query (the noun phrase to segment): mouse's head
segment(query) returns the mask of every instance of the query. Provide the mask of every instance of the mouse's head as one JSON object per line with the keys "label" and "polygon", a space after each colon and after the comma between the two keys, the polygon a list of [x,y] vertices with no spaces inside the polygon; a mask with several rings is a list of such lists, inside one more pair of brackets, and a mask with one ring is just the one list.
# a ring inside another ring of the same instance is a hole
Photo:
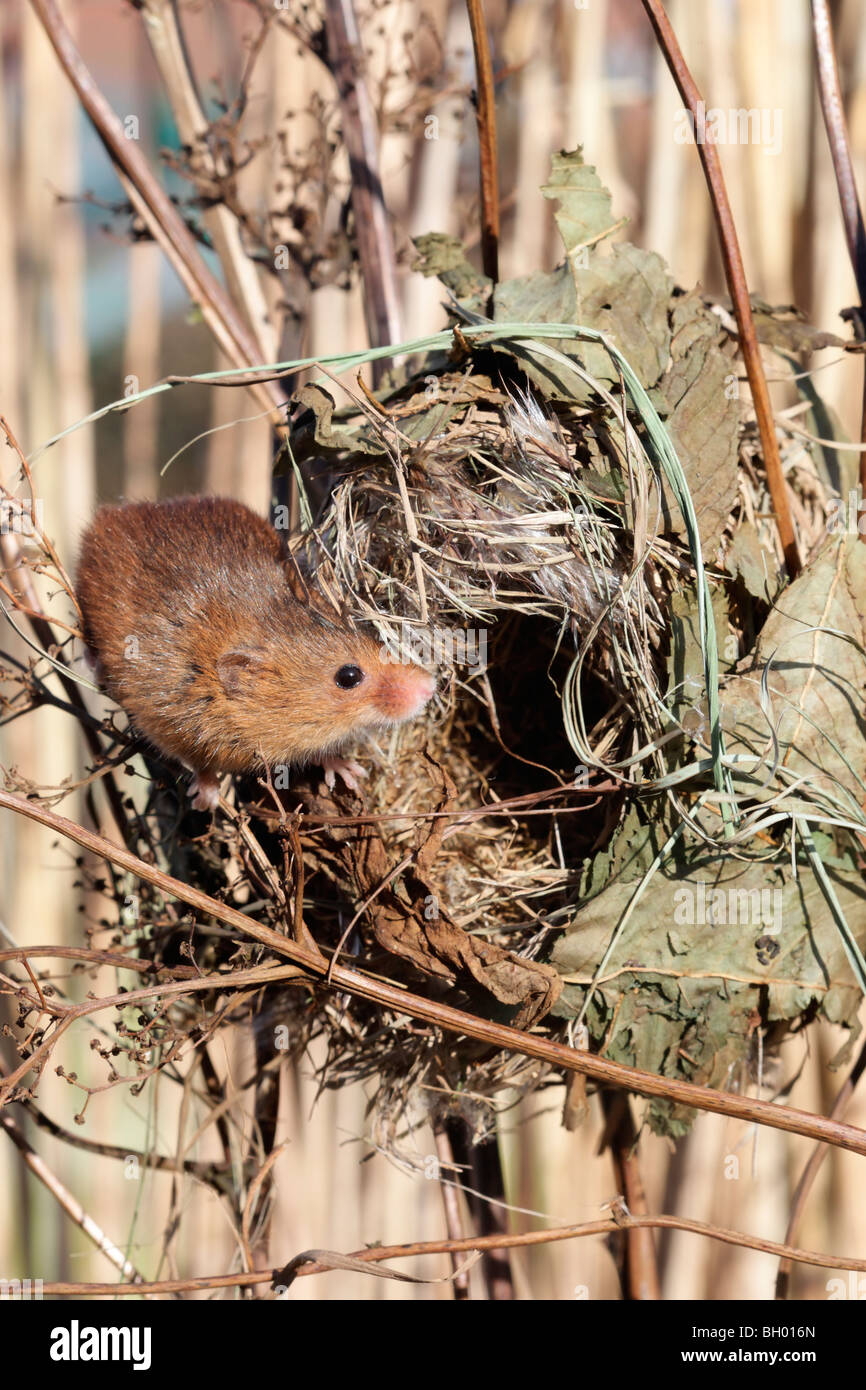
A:
{"label": "mouse's head", "polygon": [[337,625],[312,612],[302,624],[287,633],[275,633],[272,642],[236,646],[223,652],[216,661],[216,677],[224,698],[223,713],[232,726],[232,733],[249,747],[259,749],[267,764],[308,760],[339,749],[347,741],[366,732],[401,723],[418,715],[435,692],[435,678],[415,664],[391,661],[384,646],[371,637]]}

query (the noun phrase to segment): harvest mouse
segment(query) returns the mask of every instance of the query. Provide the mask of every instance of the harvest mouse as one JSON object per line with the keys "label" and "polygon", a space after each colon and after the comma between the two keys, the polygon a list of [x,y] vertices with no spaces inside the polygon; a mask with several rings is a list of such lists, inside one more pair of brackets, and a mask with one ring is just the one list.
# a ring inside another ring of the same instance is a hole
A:
{"label": "harvest mouse", "polygon": [[349,738],[417,716],[435,691],[433,676],[414,664],[388,661],[379,642],[323,615],[291,590],[279,535],[264,518],[232,499],[187,497],[161,502],[101,506],[83,538],[77,580],[86,640],[105,690],[126,709],[132,725],[162,753],[185,764],[194,773],[190,790],[196,809],[212,808],[218,802],[220,773],[246,773],[280,764],[322,764],[331,786],[336,771],[351,785],[361,769],[337,756]]}

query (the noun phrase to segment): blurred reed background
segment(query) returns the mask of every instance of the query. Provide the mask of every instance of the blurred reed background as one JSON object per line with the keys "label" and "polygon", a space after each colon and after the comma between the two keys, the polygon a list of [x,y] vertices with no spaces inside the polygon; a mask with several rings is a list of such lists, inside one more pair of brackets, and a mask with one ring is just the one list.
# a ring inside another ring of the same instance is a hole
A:
{"label": "blurred reed background", "polygon": [[[26,453],[94,408],[171,373],[201,372],[225,365],[155,245],[129,239],[109,206],[123,199],[114,173],[24,0],[4,0],[0,15],[0,405]],[[628,238],[665,256],[679,284],[725,293],[710,205],[695,149],[673,138],[681,104],[638,0],[485,0],[497,81],[503,227],[500,266],[503,277],[552,266],[559,255],[551,207],[538,193],[554,150],[582,145],[629,221]],[[720,151],[751,289],[773,303],[795,302],[821,327],[844,333],[837,312],[857,301],[816,94],[807,0],[670,0],[667,9],[707,105],[781,111],[781,150],[730,144]],[[382,119],[381,164],[400,264],[400,335],[410,338],[442,327],[441,286],[412,273],[411,236],[434,229],[462,236],[478,256],[478,186],[472,52],[464,0],[359,0],[358,15]],[[270,498],[271,433],[247,393],[187,387],[73,433],[35,465],[47,530],[69,565],[83,524],[99,500],[200,491],[234,494],[264,511]],[[418,1140],[418,1167],[409,1172],[375,1149],[361,1087],[315,1098],[304,1064],[283,1070],[276,1214],[268,1260],[278,1266],[302,1249],[432,1239],[445,1233],[439,1184],[429,1178],[434,1139]],[[115,1242],[149,1278],[229,1269],[237,1251],[214,1196],[194,1181],[136,1169],[39,1131],[15,1108],[37,1151]],[[702,1114],[677,1151],[647,1133],[641,1141],[649,1208],[783,1240],[794,1186],[811,1149],[805,1141]],[[596,1156],[602,1124],[597,1100],[582,1130],[568,1135],[560,1125],[562,1091],[547,1090],[503,1115],[501,1129],[509,1203],[566,1222],[591,1221],[618,1191],[608,1155]],[[140,146],[152,158],[182,141],[138,11],[122,0],[66,0],[62,8],[96,79],[118,115],[138,117]],[[244,131],[263,146],[240,178],[244,196],[253,208],[273,202],[282,138],[301,151],[316,133],[315,103],[335,101],[333,83],[321,62],[286,32],[274,29],[257,63]],[[6,943],[81,941],[83,904],[71,847],[18,817],[3,816],[0,922]],[[17,1151],[0,1135],[0,1274],[84,1280],[111,1279],[112,1268],[25,1168]],[[73,1123],[83,1093],[51,1073],[39,1085],[41,1110],[77,1139],[208,1158],[213,1139],[196,1137],[196,1114],[179,1115],[180,1090],[158,1077],[136,1097],[120,1086],[92,1096],[83,1128]],[[658,1236],[665,1299],[771,1298],[775,1258],[674,1232]],[[250,3],[198,0],[178,8],[207,110],[237,90],[254,16]],[[518,1297],[559,1299],[619,1297],[614,1262],[603,1240],[593,1237],[515,1254]],[[302,297],[282,337],[261,325],[262,360],[367,346],[361,291],[331,284]],[[824,1164],[799,1234],[799,1244],[826,1252],[863,1251],[866,1227],[859,1159],[834,1148]],[[45,709],[0,729],[0,759],[43,787],[79,777],[85,754],[72,719]],[[862,0],[843,0],[831,8],[859,187],[866,190],[866,12]],[[780,1076],[798,1075],[789,1102],[828,1114],[840,1079],[826,1064],[843,1039],[826,1027],[784,1044]],[[427,1289],[335,1272],[297,1282],[292,1298],[448,1298],[447,1285]],[[823,358],[817,384],[852,439],[859,433],[861,365]],[[827,1298],[831,1272],[799,1265],[792,1276],[794,1297]],[[439,85],[435,103],[423,106],[406,59],[423,51]],[[250,1040],[239,1028],[223,1063],[242,1086],[254,1063]],[[74,1033],[61,1051],[66,1072],[95,1070]],[[448,1273],[445,1256],[415,1266],[426,1276]],[[85,814],[77,792],[59,805],[73,819]],[[866,1125],[866,1094],[860,1092],[848,1118]],[[168,189],[183,192],[178,176],[164,172]],[[7,481],[16,468],[11,454],[1,460]]]}

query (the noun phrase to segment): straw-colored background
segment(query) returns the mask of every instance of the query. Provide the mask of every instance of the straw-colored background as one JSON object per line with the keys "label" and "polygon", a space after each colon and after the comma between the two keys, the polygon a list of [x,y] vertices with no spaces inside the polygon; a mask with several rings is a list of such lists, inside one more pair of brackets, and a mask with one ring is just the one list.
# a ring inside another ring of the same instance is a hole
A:
{"label": "straw-colored background", "polygon": [[[151,245],[134,245],[103,229],[109,215],[62,197],[118,198],[120,192],[35,20],[22,0],[5,0],[0,15],[0,406],[27,452],[98,405],[122,395],[129,376],[145,386],[167,373],[209,370],[219,364],[205,326],[191,321],[180,289]],[[498,89],[503,217],[502,276],[550,267],[559,253],[549,205],[538,194],[552,151],[581,143],[631,222],[627,235],[666,257],[679,283],[723,291],[710,208],[695,149],[673,139],[680,103],[637,0],[490,0],[487,6],[496,64],[512,71]],[[669,13],[707,104],[781,111],[781,151],[726,145],[721,152],[751,288],[773,303],[798,302],[820,326],[844,333],[837,311],[856,300],[814,86],[807,0],[670,0]],[[74,434],[39,460],[36,477],[47,529],[68,561],[97,500],[190,489],[233,494],[264,510],[269,498],[269,436],[262,422],[237,423],[194,444],[160,481],[160,467],[196,435],[259,409],[237,392],[190,389]],[[444,1232],[439,1185],[425,1177],[433,1138],[420,1136],[414,1173],[373,1152],[361,1091],[325,1095],[315,1106],[306,1064],[284,1075],[280,1137],[290,1141],[276,1168],[279,1198],[269,1259],[279,1265],[302,1249],[433,1238]],[[409,237],[432,229],[477,238],[477,159],[468,26],[462,0],[409,1],[359,10],[375,71],[401,58],[403,33],[419,34],[425,14],[443,39],[452,90],[430,111],[440,117],[437,140],[390,129],[381,143],[385,187],[402,261],[402,335],[406,339],[442,326],[439,287],[410,273]],[[783,1239],[793,1187],[810,1149],[804,1141],[703,1116],[677,1150],[647,1134],[641,1145],[649,1208]],[[191,1181],[180,1185],[56,1141],[24,1122],[39,1153],[146,1276],[214,1273],[236,1266],[232,1236],[214,1197]],[[502,1118],[509,1201],[562,1222],[592,1221],[616,1192],[609,1157],[595,1155],[601,1126],[596,1101],[582,1133],[567,1135],[558,1123],[562,1092],[548,1091]],[[25,1170],[15,1149],[0,1136],[0,1277],[107,1279],[112,1268]],[[80,942],[82,929],[71,849],[34,826],[3,816],[0,925],[14,943]],[[139,114],[142,148],[151,153],[174,140],[140,19],[122,0],[66,0],[63,8],[97,79],[119,115]],[[178,1088],[162,1079],[134,1098],[121,1086],[93,1096],[83,1129],[72,1121],[82,1095],[51,1073],[40,1083],[39,1104],[58,1124],[90,1140],[177,1151]],[[659,1242],[665,1299],[772,1298],[775,1260],[676,1232]],[[515,1256],[519,1297],[561,1299],[618,1297],[613,1260],[600,1239],[566,1243]],[[824,1166],[800,1232],[801,1245],[860,1256],[866,1247],[862,1159],[834,1151]],[[248,128],[267,134],[315,93],[334,97],[322,65],[281,35],[268,45],[257,70]],[[44,787],[81,774],[85,751],[71,719],[42,711],[0,730],[0,760]],[[250,22],[245,5],[199,0],[181,9],[202,90],[219,76],[232,91]],[[866,190],[866,11],[861,0],[833,7],[843,85],[860,186]],[[828,1029],[784,1046],[778,1078],[800,1074],[789,1100],[826,1114],[840,1081],[825,1065],[842,1040]],[[366,346],[360,296],[327,287],[312,298],[302,346],[311,352]],[[292,1298],[449,1298],[445,1285],[429,1290],[342,1273],[298,1281]],[[856,438],[862,367],[824,355],[816,384]],[[275,157],[266,150],[246,174],[245,196],[264,201],[277,177]],[[95,1084],[103,1079],[82,1033],[56,1058]],[[831,1272],[798,1267],[792,1286],[797,1297],[826,1298]],[[240,1084],[253,1064],[248,1039],[238,1033],[224,1061]],[[386,103],[398,113],[412,90],[404,80],[391,87]],[[448,1272],[444,1257],[412,1266],[429,1277]],[[160,1264],[168,1214],[182,1218]],[[859,1095],[848,1118],[866,1125],[866,1094]],[[59,809],[75,818],[84,812],[73,795]],[[304,144],[304,118],[294,119],[291,140]],[[183,1144],[195,1135],[197,1115],[186,1116]],[[188,1155],[209,1157],[207,1136]],[[515,1229],[538,1221],[515,1213]]]}

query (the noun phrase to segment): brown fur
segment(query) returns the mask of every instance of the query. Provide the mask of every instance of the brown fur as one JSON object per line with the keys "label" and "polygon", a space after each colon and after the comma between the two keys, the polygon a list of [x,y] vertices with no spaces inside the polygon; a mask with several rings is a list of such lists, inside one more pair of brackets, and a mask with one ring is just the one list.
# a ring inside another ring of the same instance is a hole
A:
{"label": "brown fur", "polygon": [[[279,536],[265,520],[236,501],[220,498],[181,498],[166,502],[102,506],[82,539],[77,591],[84,612],[86,640],[97,659],[104,688],[126,709],[133,726],[163,752],[201,773],[244,772],[275,764],[320,760],[357,734],[413,717],[432,694],[432,679],[418,667],[383,661],[379,642],[328,619],[295,597],[289,586]],[[355,689],[343,690],[334,683],[335,672],[344,665],[360,666],[366,677]]]}

